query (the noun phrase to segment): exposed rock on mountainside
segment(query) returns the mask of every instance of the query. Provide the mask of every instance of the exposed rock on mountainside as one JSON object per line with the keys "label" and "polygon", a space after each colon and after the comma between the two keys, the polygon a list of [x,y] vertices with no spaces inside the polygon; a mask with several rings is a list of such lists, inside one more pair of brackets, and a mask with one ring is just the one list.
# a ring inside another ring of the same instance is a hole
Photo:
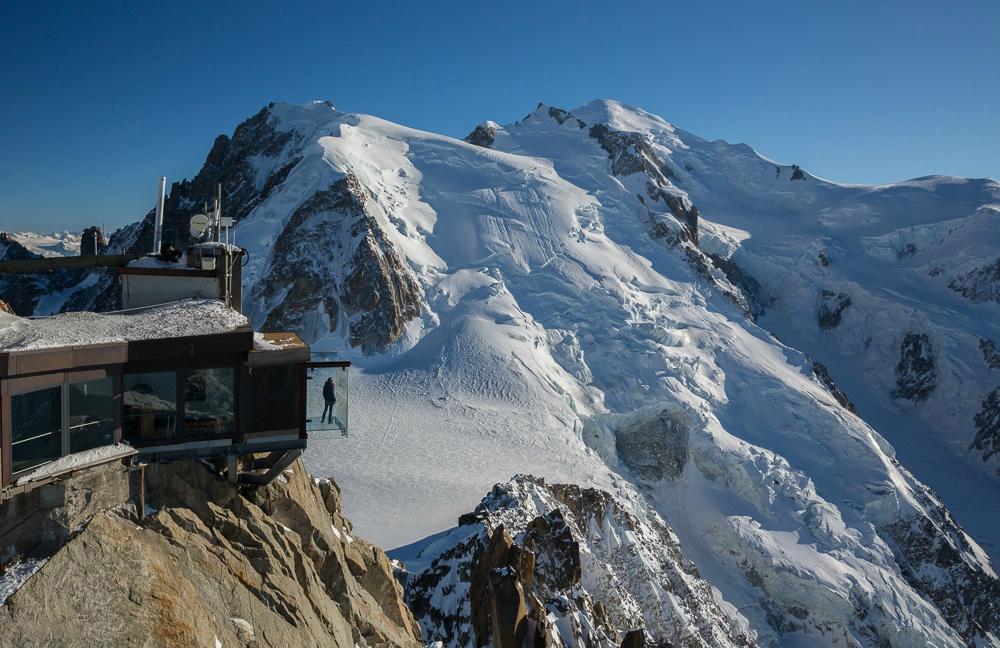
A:
{"label": "exposed rock on mountainside", "polygon": [[160,512],[137,523],[125,509],[97,512],[0,610],[0,645],[19,647],[121,645],[166,646],[420,646],[419,631],[404,603],[387,558],[379,549],[350,534],[350,525],[340,513],[339,490],[329,481],[314,483],[299,463],[268,487],[242,493],[198,462],[182,462],[149,467],[150,499]]}
{"label": "exposed rock on mountainside", "polygon": [[1000,302],[1000,256],[993,262],[959,276],[950,283],[949,287],[974,302],[984,302],[989,301]]}
{"label": "exposed rock on mountainside", "polygon": [[948,511],[939,505],[936,496],[923,486],[916,494],[930,513],[926,516],[915,516],[901,519],[885,527],[886,537],[895,547],[902,574],[910,585],[938,608],[950,626],[956,630],[969,646],[995,644],[1000,630],[1000,582],[995,573],[984,572],[973,567],[967,559],[982,551],[969,542]]}
{"label": "exposed rock on mountainside", "polygon": [[995,344],[992,340],[980,339],[979,343],[979,347],[983,355],[983,357],[988,367],[992,369],[1000,369],[1000,351],[997,351]]}
{"label": "exposed rock on mountainside", "polygon": [[484,122],[476,127],[470,134],[465,137],[465,141],[475,145],[487,148],[492,145],[496,136],[497,128],[496,124],[492,122]]}
{"label": "exposed rock on mountainside", "polygon": [[94,226],[84,228],[80,238],[80,256],[87,256],[104,254],[107,250],[107,241],[101,228]]}
{"label": "exposed rock on mountainside", "polygon": [[855,406],[846,395],[837,386],[830,375],[826,366],[819,362],[813,361],[812,366],[813,372],[834,398],[844,407],[853,413],[857,413]]}
{"label": "exposed rock on mountainside", "polygon": [[821,293],[821,298],[817,315],[817,320],[820,327],[824,329],[831,329],[836,327],[840,324],[843,312],[852,302],[850,297],[847,293],[841,292],[836,293],[825,289]]}
{"label": "exposed rock on mountainside", "polygon": [[369,354],[382,351],[399,337],[406,322],[421,313],[421,296],[418,286],[378,223],[366,210],[366,190],[353,175],[334,182],[328,190],[316,193],[294,212],[274,245],[272,256],[275,260],[270,271],[254,292],[254,301],[265,315],[264,330],[290,330],[304,332],[311,337],[337,331],[339,323],[346,322],[349,327],[349,343]]}
{"label": "exposed rock on mountainside", "polygon": [[714,265],[722,271],[726,277],[739,290],[746,304],[741,304],[754,320],[764,314],[773,300],[766,292],[759,282],[750,274],[743,269],[732,260],[717,254],[708,255]]}
{"label": "exposed rock on mountainside", "polygon": [[[295,132],[277,129],[271,115],[272,104],[237,126],[231,137],[223,134],[217,137],[200,171],[194,178],[172,183],[164,205],[163,228],[163,241],[172,243],[179,249],[184,249],[190,241],[189,220],[191,216],[204,210],[206,205],[211,206],[216,194],[218,184],[222,185],[222,201],[223,215],[240,220],[261,203],[285,178],[298,160],[293,156],[279,165],[269,165],[285,148],[294,145]],[[143,253],[152,247],[155,211],[151,209],[141,221],[115,232],[109,242],[109,248],[116,252]]]}
{"label": "exposed rock on mountainside", "polygon": [[908,332],[904,337],[900,345],[900,359],[896,367],[897,385],[893,392],[893,398],[915,401],[923,401],[934,391],[937,380],[933,348],[927,335],[922,333]]}
{"label": "exposed rock on mountainside", "polygon": [[982,451],[984,460],[985,460],[1000,452],[1000,386],[984,397],[981,410],[976,414],[974,421],[976,429],[976,434],[972,447]]}
{"label": "exposed rock on mountainside", "polygon": [[643,506],[632,513],[604,491],[549,483],[535,477],[519,476],[505,484],[497,485],[472,513],[462,517],[461,525],[425,549],[405,577],[406,597],[429,641],[442,641],[445,646],[494,645],[500,648],[519,647],[525,639],[537,646],[619,646],[631,632],[645,633],[655,645],[711,646],[752,646],[755,638],[744,630],[746,621],[731,607],[720,606],[718,595],[683,556],[676,537],[655,512]]}

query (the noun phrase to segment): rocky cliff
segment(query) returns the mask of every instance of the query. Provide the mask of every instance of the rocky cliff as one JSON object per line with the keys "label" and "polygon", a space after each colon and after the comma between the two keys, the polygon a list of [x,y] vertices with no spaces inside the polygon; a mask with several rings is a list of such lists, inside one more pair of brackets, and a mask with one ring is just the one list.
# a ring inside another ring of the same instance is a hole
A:
{"label": "rocky cliff", "polygon": [[381,550],[352,535],[350,522],[341,514],[339,489],[331,480],[313,481],[298,462],[269,486],[257,489],[235,488],[200,462],[182,462],[148,467],[149,504],[158,510],[138,520],[131,506],[96,511],[0,609],[0,645],[24,647],[77,646],[355,646],[408,647],[420,645],[419,630],[404,603],[388,559]]}
{"label": "rocky cliff", "polygon": [[570,485],[548,484],[541,478],[521,475],[495,487],[472,513],[462,516],[458,527],[423,551],[404,576],[407,600],[431,641],[441,641],[444,646],[494,646],[498,648],[582,646],[617,647],[629,636],[640,645],[710,646],[715,647],[757,645],[746,620],[705,581],[684,554],[674,533],[655,512],[641,504],[631,512],[607,492]]}

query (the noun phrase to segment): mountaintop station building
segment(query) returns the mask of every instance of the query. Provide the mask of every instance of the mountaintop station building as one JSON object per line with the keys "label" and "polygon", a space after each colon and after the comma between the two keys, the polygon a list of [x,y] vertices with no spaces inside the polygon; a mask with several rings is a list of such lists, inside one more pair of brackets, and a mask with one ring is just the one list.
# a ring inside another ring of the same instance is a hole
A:
{"label": "mountaintop station building", "polygon": [[[305,450],[310,431],[347,431],[347,362],[310,363],[310,348],[293,333],[255,333],[238,309],[241,303],[239,281],[221,276],[241,257],[238,248],[224,250],[211,268],[191,268],[183,262],[168,263],[148,256],[138,261],[116,257],[125,306],[143,305],[120,313],[77,312],[30,320],[0,311],[0,516],[9,517],[5,501],[55,482],[76,471],[115,461],[134,471],[152,463],[182,459],[209,459],[234,482],[267,484]],[[323,411],[329,400],[331,378],[336,399],[332,414]],[[97,265],[111,263],[110,257],[92,256]],[[148,306],[152,294],[165,303]],[[20,269],[8,263],[2,270],[14,273]]]}

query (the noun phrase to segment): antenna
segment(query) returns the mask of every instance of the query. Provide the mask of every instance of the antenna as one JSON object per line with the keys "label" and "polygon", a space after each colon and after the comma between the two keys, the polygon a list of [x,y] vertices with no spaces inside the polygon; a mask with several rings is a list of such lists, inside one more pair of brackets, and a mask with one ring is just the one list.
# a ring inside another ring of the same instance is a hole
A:
{"label": "antenna", "polygon": [[221,234],[221,183],[217,183],[217,188],[215,202],[215,211],[214,215],[215,219],[216,236],[217,242],[222,243]]}
{"label": "antenna", "polygon": [[162,242],[162,230],[165,195],[166,177],[160,177],[159,182],[158,200],[157,202],[154,229],[153,246],[153,255],[159,254]]}

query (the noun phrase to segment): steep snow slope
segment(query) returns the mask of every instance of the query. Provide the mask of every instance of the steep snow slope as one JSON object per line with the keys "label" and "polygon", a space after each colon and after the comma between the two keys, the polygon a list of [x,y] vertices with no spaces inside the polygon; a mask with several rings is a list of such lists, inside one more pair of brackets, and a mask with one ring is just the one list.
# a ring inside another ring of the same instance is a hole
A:
{"label": "steep snow slope", "polygon": [[[993,333],[975,314],[992,313],[992,265],[977,265],[992,247],[989,231],[969,239],[983,247],[964,246],[954,238],[933,295],[866,264],[898,243],[893,231],[938,223],[930,208],[937,201],[967,216],[995,199],[995,182],[935,179],[886,188],[842,187],[761,158],[746,146],[704,142],[640,110],[597,101],[572,112],[541,106],[516,125],[484,124],[465,142],[317,105],[271,105],[217,142],[198,177],[175,186],[167,207],[168,229],[182,233],[186,211],[200,204],[201,190],[223,180],[251,260],[245,275],[255,325],[295,328],[321,349],[355,359],[350,439],[313,438],[306,460],[317,474],[335,473],[356,508],[348,511],[362,532],[388,547],[446,530],[494,484],[520,472],[609,490],[637,515],[648,505],[675,533],[685,554],[766,645],[998,644],[1000,585],[984,551],[964,533],[939,500],[901,464],[889,442],[845,405],[813,359],[822,361],[861,414],[893,434],[909,421],[921,441],[972,444],[973,431],[956,425],[935,434],[935,399],[956,398],[954,422],[989,389],[965,348],[974,335]],[[876,348],[856,384],[846,374],[857,360],[818,344],[820,314],[831,332]],[[831,284],[812,285],[800,256],[829,232],[847,232],[815,259],[820,269],[859,265]],[[148,246],[149,217],[111,238],[115,250]],[[962,482],[963,497],[992,506],[997,500],[989,473],[979,472],[982,483]],[[988,515],[966,506],[959,519],[990,537]],[[901,423],[877,420],[880,411],[899,400],[913,413]],[[950,321],[927,305],[956,310],[949,330],[914,323]],[[987,412],[981,419],[987,448],[995,419]],[[754,318],[778,331],[787,346],[753,323]],[[914,241],[937,240],[946,230],[921,232]],[[942,350],[951,339],[961,340],[953,360]],[[964,462],[966,444],[946,455]],[[917,461],[930,480],[942,474]]]}

